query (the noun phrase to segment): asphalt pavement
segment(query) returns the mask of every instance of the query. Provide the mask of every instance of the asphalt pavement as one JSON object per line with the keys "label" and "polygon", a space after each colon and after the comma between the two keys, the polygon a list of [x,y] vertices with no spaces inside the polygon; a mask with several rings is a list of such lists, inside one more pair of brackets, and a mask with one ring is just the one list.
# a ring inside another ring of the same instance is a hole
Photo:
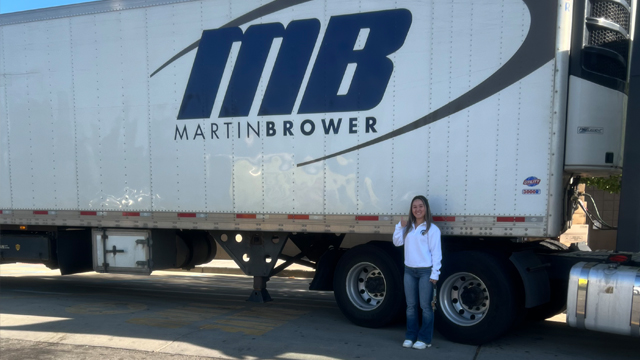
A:
{"label": "asphalt pavement", "polygon": [[0,265],[0,359],[75,359],[98,358],[102,360],[121,359],[286,359],[317,360],[340,359],[422,359],[426,358],[478,360],[535,359],[638,359],[639,339],[573,329],[564,324],[563,316],[517,329],[498,341],[481,346],[474,346],[452,343],[436,332],[432,348],[424,350],[402,349],[404,324],[396,324],[380,329],[361,328],[352,324],[340,313],[331,292],[308,291],[309,278],[275,277],[267,284],[274,301],[264,304],[246,302],[252,286],[252,278],[244,276],[193,271],[160,271],[148,276],[88,273],[64,276],[41,265]]}

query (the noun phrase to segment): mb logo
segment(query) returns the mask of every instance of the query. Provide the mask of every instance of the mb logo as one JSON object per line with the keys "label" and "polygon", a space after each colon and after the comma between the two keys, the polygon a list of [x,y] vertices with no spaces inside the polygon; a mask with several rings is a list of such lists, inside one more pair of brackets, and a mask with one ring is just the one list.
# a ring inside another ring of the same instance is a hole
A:
{"label": "mb logo", "polygon": [[379,104],[383,97],[393,70],[393,63],[388,57],[403,45],[412,21],[411,13],[405,9],[335,16],[330,18],[306,87],[300,88],[320,31],[320,22],[316,19],[294,20],[285,27],[279,23],[252,25],[244,32],[237,26],[203,31],[178,116],[178,120],[210,118],[227,60],[234,42],[242,42],[219,114],[220,118],[248,116],[273,42],[277,38],[281,38],[281,44],[258,111],[258,115],[291,115],[299,91],[304,91],[298,114],[359,111],[372,109]]}

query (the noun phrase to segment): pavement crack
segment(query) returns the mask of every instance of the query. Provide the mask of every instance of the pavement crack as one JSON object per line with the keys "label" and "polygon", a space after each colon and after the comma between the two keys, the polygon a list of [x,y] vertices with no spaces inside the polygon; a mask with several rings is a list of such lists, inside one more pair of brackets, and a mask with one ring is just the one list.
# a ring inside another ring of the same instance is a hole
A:
{"label": "pavement crack", "polygon": [[170,342],[153,351],[154,353],[159,352],[168,347],[174,343],[185,337],[190,335],[196,332],[201,331],[200,329],[196,329],[196,330],[183,334]]}
{"label": "pavement crack", "polygon": [[481,349],[481,345],[479,345],[476,350],[475,354],[473,358],[473,360],[477,360],[478,357],[480,353]]}

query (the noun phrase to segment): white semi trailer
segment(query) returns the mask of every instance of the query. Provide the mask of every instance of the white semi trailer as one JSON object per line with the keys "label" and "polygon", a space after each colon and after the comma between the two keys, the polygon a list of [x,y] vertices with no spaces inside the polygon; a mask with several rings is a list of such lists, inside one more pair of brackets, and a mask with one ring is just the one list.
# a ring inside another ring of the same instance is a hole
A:
{"label": "white semi trailer", "polygon": [[[157,269],[190,267],[211,261],[220,245],[254,281],[253,301],[270,301],[266,286],[269,277],[295,262],[317,269],[310,290],[332,290],[344,315],[359,326],[382,326],[403,315],[402,250],[393,247],[390,235],[415,194],[425,194],[443,235],[444,257],[436,323],[441,333],[455,341],[480,344],[496,338],[526,317],[543,318],[567,308],[570,325],[640,337],[640,255],[627,253],[608,261],[610,253],[570,250],[554,241],[569,225],[576,203],[577,178],[621,172],[629,58],[636,0],[359,1],[287,0],[125,0],[104,1],[0,15],[0,262],[41,262],[66,274],[88,271],[148,274]],[[281,252],[288,240],[296,252]],[[616,308],[620,316],[607,317]]]}

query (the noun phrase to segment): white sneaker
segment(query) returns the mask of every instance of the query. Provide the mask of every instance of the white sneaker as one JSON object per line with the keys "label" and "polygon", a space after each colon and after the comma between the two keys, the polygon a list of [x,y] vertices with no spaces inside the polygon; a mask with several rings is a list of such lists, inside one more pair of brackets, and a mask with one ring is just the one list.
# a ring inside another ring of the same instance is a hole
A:
{"label": "white sneaker", "polygon": [[411,348],[413,344],[414,343],[410,340],[405,340],[402,345],[405,348]]}
{"label": "white sneaker", "polygon": [[427,344],[421,341],[417,341],[413,344],[412,348],[420,350],[430,347],[431,347],[431,344]]}

